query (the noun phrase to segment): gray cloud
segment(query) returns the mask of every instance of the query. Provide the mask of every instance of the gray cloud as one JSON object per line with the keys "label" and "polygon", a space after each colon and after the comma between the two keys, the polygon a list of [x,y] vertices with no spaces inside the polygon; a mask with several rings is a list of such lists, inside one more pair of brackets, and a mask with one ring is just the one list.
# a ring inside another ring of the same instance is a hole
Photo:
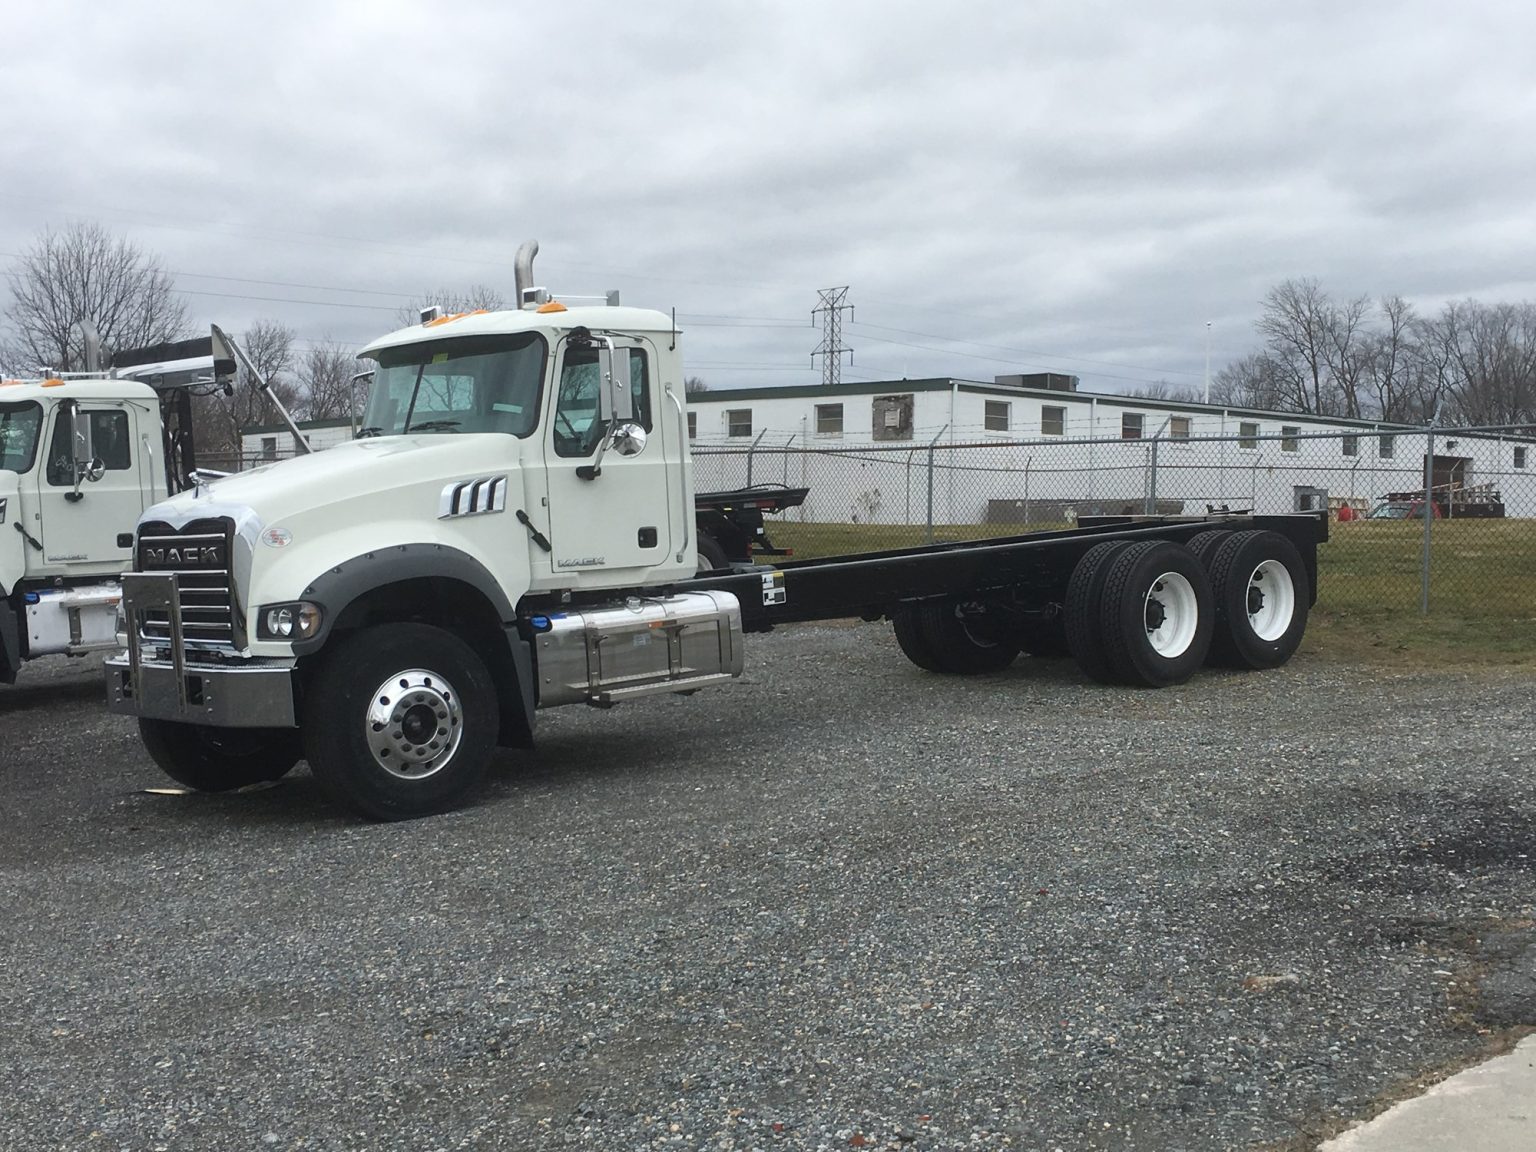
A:
{"label": "gray cloud", "polygon": [[699,374],[720,385],[812,380],[810,315],[817,287],[851,285],[856,375],[990,374],[1039,367],[1077,371],[1090,388],[1200,376],[1208,319],[1217,363],[1250,347],[1257,299],[1281,278],[1312,275],[1342,293],[1404,293],[1431,306],[1449,297],[1536,297],[1536,230],[1530,222],[1536,92],[1525,58],[1536,16],[1519,3],[1296,5],[1262,13],[1213,2],[1156,5],[975,3],[950,9],[916,3],[589,5],[95,4],[76,1],[11,11],[0,93],[12,114],[0,141],[0,252],[20,252],[40,228],[83,215],[136,238],[172,268],[200,320],[284,319],[306,336],[360,342],[386,327],[405,294],[480,281],[510,289],[510,256],[527,235],[542,241],[541,280],[571,292],[622,288],[626,301],[737,321],[695,321],[687,348]]}

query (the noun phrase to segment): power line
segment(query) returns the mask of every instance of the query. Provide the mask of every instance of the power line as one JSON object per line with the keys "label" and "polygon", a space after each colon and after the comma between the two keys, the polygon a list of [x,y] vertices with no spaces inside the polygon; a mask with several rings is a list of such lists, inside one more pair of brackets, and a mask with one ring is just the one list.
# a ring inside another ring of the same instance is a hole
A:
{"label": "power line", "polygon": [[975,347],[995,349],[1020,356],[1059,360],[1074,363],[1101,365],[1117,368],[1159,373],[1171,373],[1198,376],[1202,373],[1185,370],[1152,367],[1090,358],[1047,353],[1036,350],[1009,347],[955,337],[932,334],[885,326],[862,323],[858,323],[859,329],[871,329],[956,343],[968,344]]}

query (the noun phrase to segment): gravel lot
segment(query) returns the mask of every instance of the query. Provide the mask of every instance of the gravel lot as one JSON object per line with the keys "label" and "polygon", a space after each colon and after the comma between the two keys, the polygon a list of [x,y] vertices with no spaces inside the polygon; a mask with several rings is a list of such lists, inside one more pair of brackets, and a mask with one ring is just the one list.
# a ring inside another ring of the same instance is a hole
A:
{"label": "gravel lot", "polygon": [[793,628],[751,641],[745,682],[685,699],[548,713],[536,756],[504,754],[484,799],[470,810],[401,826],[362,825],[328,808],[303,768],[279,785],[234,796],[166,796],[130,722],[103,712],[95,671],[78,662],[33,667],[0,697],[0,1138],[4,1148],[904,1148],[1214,1149],[1308,1141],[1334,1118],[1361,1115],[1417,1075],[1475,1056],[1510,1026],[1536,1023],[1536,736],[1531,676],[1505,672],[1399,674],[1297,661],[1277,674],[1205,674],[1184,688],[1149,693],[1087,685],[1067,663],[1023,660],[1006,675],[968,681],[924,675],[900,658],[887,628]]}

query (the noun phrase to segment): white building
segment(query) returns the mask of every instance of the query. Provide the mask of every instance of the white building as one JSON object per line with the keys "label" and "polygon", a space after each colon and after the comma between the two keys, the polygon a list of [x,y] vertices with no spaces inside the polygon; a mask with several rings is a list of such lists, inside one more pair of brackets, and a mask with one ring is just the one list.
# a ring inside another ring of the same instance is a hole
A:
{"label": "white building", "polygon": [[[1388,493],[1423,488],[1425,429],[1387,423],[1078,392],[1074,376],[999,376],[992,384],[948,378],[712,391],[689,397],[699,487],[733,487],[746,481],[741,460],[753,445],[752,480],[810,486],[807,520],[922,523],[928,514],[930,469],[934,474],[934,519],[951,524],[1054,521],[1092,512],[1142,511],[1152,499],[1162,511],[1199,511],[1211,503],[1275,513],[1328,503],[1366,509]],[[1509,515],[1536,516],[1533,439],[1444,430],[1435,434],[1434,484],[1499,491]]]}
{"label": "white building", "polygon": [[[252,467],[294,455],[296,450],[291,432],[285,423],[248,427],[240,429],[242,467]],[[353,438],[353,422],[347,418],[297,422],[300,430],[309,446],[315,450],[332,447]]]}

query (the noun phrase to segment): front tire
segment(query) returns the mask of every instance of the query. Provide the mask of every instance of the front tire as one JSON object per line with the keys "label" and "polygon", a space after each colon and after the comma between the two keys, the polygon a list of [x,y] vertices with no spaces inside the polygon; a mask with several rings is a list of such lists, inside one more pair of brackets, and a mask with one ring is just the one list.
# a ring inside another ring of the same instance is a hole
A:
{"label": "front tire", "polygon": [[359,631],[334,642],[311,681],[305,707],[304,748],[314,776],[337,803],[373,820],[400,820],[440,812],[459,803],[482,782],[494,750],[499,726],[499,709],[492,679],[481,658],[459,637],[436,627],[414,623],[381,625]]}
{"label": "front tire", "polygon": [[298,730],[225,728],[140,717],[138,723],[143,744],[150,757],[165,774],[184,787],[203,792],[222,792],[279,779],[294,767],[303,752]]}

